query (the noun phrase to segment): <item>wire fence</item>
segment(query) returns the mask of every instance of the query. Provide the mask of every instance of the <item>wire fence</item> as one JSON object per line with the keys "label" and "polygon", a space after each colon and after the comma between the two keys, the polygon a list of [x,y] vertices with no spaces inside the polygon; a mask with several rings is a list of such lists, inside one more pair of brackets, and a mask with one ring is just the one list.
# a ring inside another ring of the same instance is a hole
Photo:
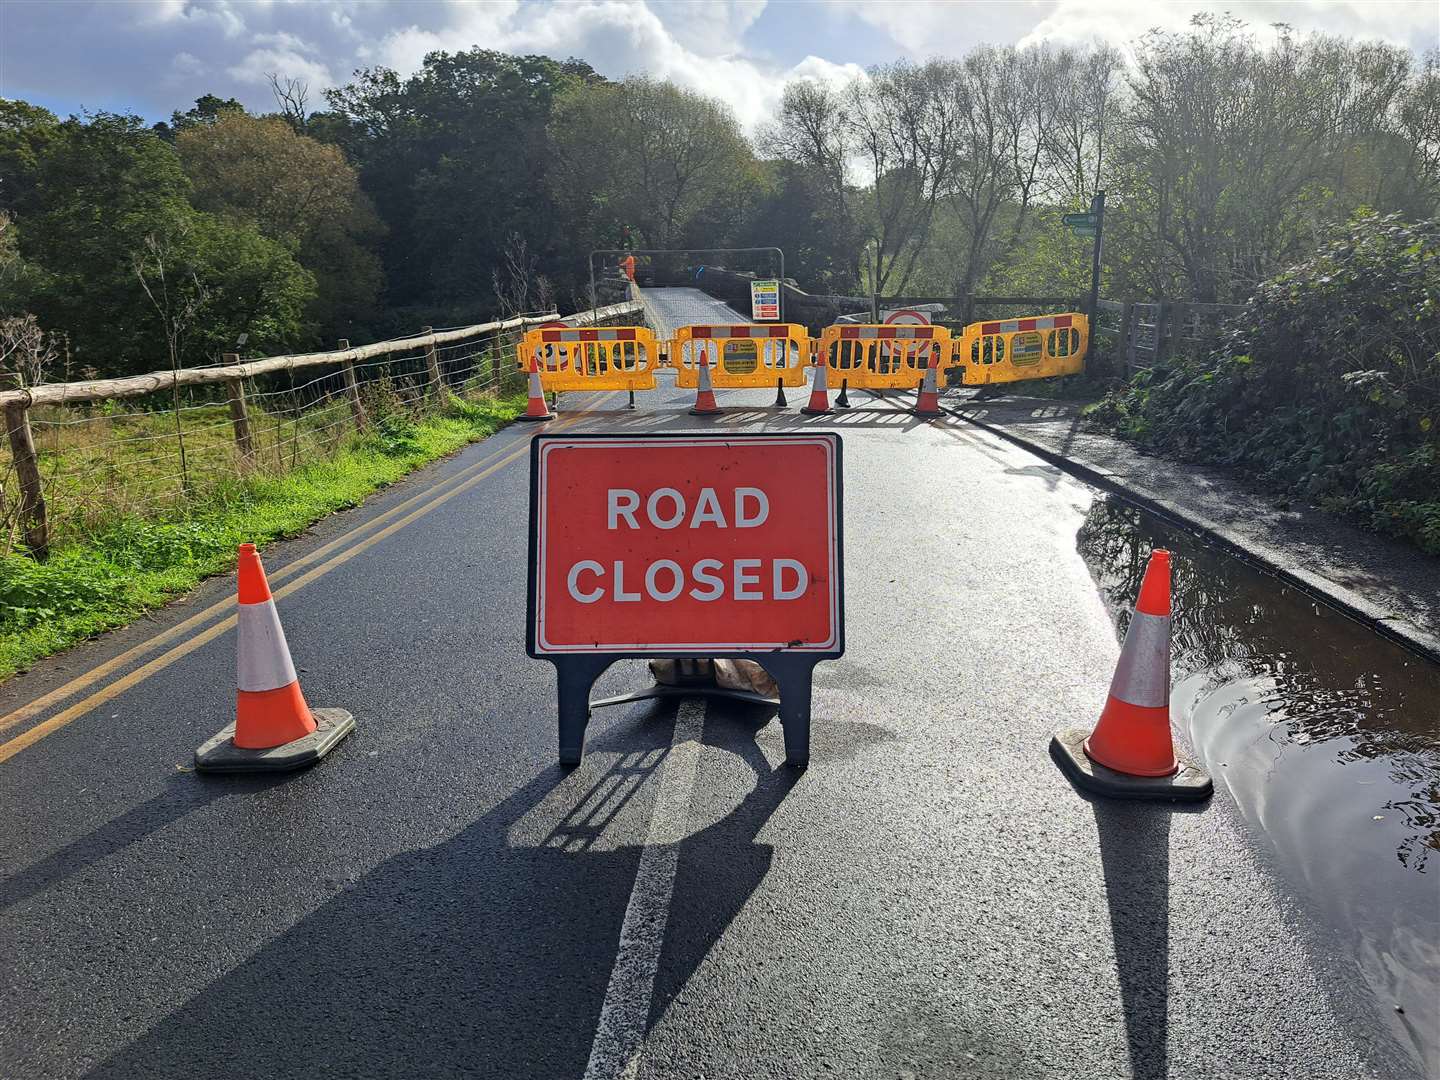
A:
{"label": "wire fence", "polygon": [[[105,396],[103,384],[66,384],[77,399],[45,400],[57,396],[55,385],[34,386],[19,403],[15,392],[1,393],[10,436],[0,461],[0,553],[8,553],[20,543],[42,558],[55,543],[78,538],[125,518],[160,519],[182,516],[188,506],[242,495],[260,477],[285,475],[307,464],[332,457],[366,437],[381,439],[415,421],[464,411],[459,403],[493,399],[524,390],[525,376],[516,363],[516,344],[527,328],[546,316],[534,312],[504,324],[485,324],[457,341],[455,332],[419,335],[350,351],[359,359],[345,360],[341,354],[307,354],[281,369],[188,385],[176,385],[124,397]],[[613,308],[570,317],[571,324],[591,324],[625,314]]]}

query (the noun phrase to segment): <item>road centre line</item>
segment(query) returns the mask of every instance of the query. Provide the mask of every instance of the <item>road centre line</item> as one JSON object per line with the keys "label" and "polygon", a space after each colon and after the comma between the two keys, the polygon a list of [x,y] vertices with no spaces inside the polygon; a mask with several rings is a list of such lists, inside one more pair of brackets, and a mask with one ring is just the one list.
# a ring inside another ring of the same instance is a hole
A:
{"label": "road centre line", "polygon": [[621,928],[617,954],[599,1016],[584,1080],[630,1080],[637,1075],[678,867],[679,844],[685,839],[702,743],[705,703],[695,699],[684,699],[678,708],[671,746],[658,770],[660,775],[645,842]]}
{"label": "road centre line", "polygon": [[[0,745],[0,763],[4,761],[160,671],[232,628],[237,622],[233,613],[224,619],[52,717]],[[513,448],[480,472],[442,494],[434,497],[410,513],[316,567],[274,592],[275,599],[282,599],[474,486],[508,464],[529,453],[529,439],[525,439],[519,447]],[[168,640],[183,628],[192,626],[211,613],[234,604],[232,599],[226,599],[158,636]],[[67,696],[95,680],[87,673],[71,681],[80,685],[61,695],[62,687],[45,696],[51,700]],[[586,412],[571,415],[550,426],[549,430],[555,430],[585,418]],[[311,558],[352,538],[352,532],[311,554]],[[118,657],[97,669],[113,670],[122,658]],[[145,651],[147,643],[140,643],[126,656]],[[416,498],[433,496],[433,489]],[[355,531],[374,524],[373,520]],[[408,502],[393,510],[404,509]]]}

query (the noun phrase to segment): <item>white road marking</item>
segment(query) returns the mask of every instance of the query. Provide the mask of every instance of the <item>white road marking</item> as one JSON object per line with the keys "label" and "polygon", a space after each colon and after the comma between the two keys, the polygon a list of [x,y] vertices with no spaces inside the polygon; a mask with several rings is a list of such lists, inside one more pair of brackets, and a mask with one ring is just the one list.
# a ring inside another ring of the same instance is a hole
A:
{"label": "white road marking", "polygon": [[659,787],[655,797],[647,837],[623,921],[616,960],[602,1006],[584,1080],[627,1080],[636,1076],[655,983],[678,864],[678,847],[684,838],[701,747],[705,704],[685,699],[678,710],[671,747],[660,767]]}

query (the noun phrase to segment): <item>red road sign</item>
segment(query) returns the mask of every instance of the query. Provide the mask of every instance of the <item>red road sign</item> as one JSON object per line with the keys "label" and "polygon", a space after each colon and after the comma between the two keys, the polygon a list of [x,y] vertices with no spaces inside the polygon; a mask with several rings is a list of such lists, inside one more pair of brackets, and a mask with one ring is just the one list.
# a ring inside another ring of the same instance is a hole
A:
{"label": "red road sign", "polygon": [[720,655],[780,650],[839,656],[843,651],[840,438],[832,433],[785,435],[540,435],[532,444],[531,543],[528,648],[531,655],[600,654]]}

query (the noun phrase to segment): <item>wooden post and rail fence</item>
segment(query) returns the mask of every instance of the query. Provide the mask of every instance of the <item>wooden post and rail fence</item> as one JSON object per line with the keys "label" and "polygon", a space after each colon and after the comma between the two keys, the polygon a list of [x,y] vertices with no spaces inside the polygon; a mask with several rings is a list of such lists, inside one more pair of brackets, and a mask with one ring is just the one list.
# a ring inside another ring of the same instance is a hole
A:
{"label": "wooden post and rail fence", "polygon": [[[445,391],[438,346],[493,335],[514,334],[558,317],[551,314],[503,320],[436,332],[427,326],[419,336],[353,347],[343,338],[334,351],[276,356],[244,361],[235,353],[223,354],[220,366],[156,371],[140,375],[64,383],[44,383],[27,387],[0,383],[0,407],[3,411],[19,495],[17,512],[20,537],[33,556],[46,559],[50,544],[47,510],[39,461],[28,413],[36,406],[70,405],[139,397],[174,388],[225,384],[228,391],[231,424],[240,461],[253,460],[255,450],[244,381],[259,376],[329,365],[339,366],[356,430],[365,431],[367,422],[355,365],[369,359],[423,351],[431,392],[436,398]],[[632,302],[594,309],[560,319],[569,325],[587,326],[636,317],[642,305]]]}

